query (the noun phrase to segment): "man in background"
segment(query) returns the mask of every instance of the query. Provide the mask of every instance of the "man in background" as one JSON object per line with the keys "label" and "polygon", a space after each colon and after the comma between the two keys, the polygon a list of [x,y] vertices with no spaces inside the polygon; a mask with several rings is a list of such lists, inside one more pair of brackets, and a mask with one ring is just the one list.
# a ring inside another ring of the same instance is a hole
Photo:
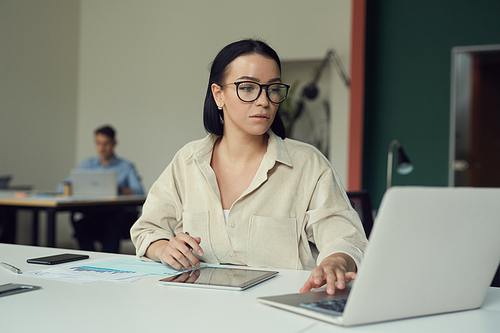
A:
{"label": "man in background", "polygon": [[[89,210],[82,210],[81,212],[73,214],[72,219],[75,232],[75,237],[79,244],[80,249],[95,251],[94,241],[98,241],[102,243],[102,252],[119,253],[120,239],[125,237],[129,237],[129,230],[131,226],[137,218],[138,213],[134,210],[115,209],[103,207]],[[115,137],[115,130],[110,126],[104,126],[95,130],[94,140],[98,156],[89,158],[83,161],[76,169],[99,169],[117,172],[116,173],[117,184],[120,195],[144,195],[143,186],[134,165],[125,159],[117,157],[114,152],[114,149],[117,144]],[[58,187],[57,192],[62,194],[64,183],[71,183],[71,176],[68,176]]]}

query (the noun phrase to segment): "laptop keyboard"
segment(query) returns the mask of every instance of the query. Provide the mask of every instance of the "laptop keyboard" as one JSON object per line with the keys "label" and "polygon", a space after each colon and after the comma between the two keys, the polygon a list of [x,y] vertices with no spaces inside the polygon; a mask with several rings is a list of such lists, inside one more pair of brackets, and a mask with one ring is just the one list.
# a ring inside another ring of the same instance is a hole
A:
{"label": "laptop keyboard", "polygon": [[335,315],[342,315],[347,301],[347,299],[337,299],[333,300],[323,301],[319,302],[301,303],[300,306],[319,311]]}

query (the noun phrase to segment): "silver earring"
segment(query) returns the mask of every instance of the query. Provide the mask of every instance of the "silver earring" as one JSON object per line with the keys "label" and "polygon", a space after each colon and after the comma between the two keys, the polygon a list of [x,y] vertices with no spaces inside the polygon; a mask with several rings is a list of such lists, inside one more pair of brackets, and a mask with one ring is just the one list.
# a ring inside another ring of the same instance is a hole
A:
{"label": "silver earring", "polygon": [[224,116],[222,111],[222,107],[218,106],[219,112],[218,111],[219,119],[221,124],[224,124]]}

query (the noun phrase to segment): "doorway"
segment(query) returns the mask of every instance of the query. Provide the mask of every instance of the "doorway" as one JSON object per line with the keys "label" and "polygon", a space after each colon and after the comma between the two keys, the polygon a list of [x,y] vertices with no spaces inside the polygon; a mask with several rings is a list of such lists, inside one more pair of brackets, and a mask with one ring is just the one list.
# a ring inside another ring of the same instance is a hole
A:
{"label": "doorway", "polygon": [[449,182],[450,186],[495,187],[500,187],[500,49],[500,45],[490,45],[486,46],[456,47],[452,50],[451,114],[450,149],[450,161]]}

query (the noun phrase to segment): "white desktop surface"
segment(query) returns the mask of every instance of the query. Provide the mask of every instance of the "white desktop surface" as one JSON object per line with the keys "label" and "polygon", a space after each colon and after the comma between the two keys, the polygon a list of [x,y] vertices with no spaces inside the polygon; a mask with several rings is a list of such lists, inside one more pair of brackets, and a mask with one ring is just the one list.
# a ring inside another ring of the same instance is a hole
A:
{"label": "white desktop surface", "polygon": [[[158,282],[160,276],[147,276],[136,282],[97,282],[77,284],[18,275],[0,268],[0,284],[11,283],[22,283],[42,286],[41,290],[0,297],[0,332],[211,332],[339,332],[343,331],[358,332],[498,332],[500,328],[500,289],[490,288],[487,298],[482,308],[478,310],[348,328],[339,327],[262,304],[257,301],[256,297],[298,292],[309,275],[309,271],[300,271],[279,269],[280,275],[246,291],[239,292],[194,288],[161,286]],[[46,268],[50,266],[26,264],[26,259],[40,256],[70,252],[89,254],[92,260],[122,255],[6,244],[0,244],[0,260],[14,265],[25,271]]]}

